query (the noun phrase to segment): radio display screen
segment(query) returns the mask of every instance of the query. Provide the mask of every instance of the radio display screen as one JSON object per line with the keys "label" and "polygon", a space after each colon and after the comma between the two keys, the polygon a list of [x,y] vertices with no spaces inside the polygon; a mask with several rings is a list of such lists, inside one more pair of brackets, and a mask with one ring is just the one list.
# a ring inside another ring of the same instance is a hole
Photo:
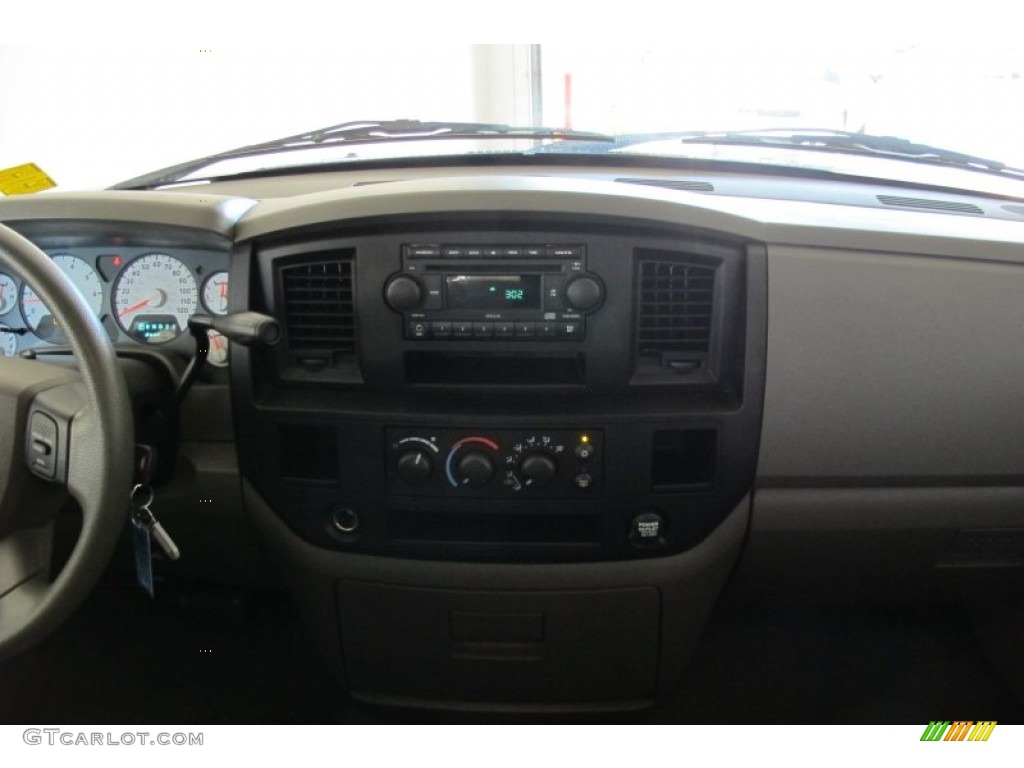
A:
{"label": "radio display screen", "polygon": [[541,275],[446,275],[447,304],[450,309],[478,309],[485,310],[508,309],[541,309]]}

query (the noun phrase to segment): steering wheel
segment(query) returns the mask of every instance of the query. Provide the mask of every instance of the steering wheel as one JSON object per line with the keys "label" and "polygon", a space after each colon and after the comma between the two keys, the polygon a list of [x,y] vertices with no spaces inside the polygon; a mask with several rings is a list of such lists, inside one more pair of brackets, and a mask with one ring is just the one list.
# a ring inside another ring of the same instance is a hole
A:
{"label": "steering wheel", "polygon": [[[134,455],[133,419],[127,387],[107,333],[65,274],[35,244],[0,224],[0,266],[32,287],[67,333],[79,371],[20,358],[0,357],[0,660],[24,650],[58,627],[84,600],[107,565],[126,521]],[[50,574],[54,517],[69,493],[81,507],[82,527],[73,551],[58,574]]]}

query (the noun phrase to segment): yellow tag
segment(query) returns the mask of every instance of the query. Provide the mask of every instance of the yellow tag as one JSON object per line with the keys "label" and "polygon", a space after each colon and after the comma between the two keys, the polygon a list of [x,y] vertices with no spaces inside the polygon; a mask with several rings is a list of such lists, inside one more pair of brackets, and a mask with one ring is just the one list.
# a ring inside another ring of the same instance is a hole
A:
{"label": "yellow tag", "polygon": [[56,183],[34,163],[29,163],[0,171],[0,193],[7,195],[30,194],[55,187]]}

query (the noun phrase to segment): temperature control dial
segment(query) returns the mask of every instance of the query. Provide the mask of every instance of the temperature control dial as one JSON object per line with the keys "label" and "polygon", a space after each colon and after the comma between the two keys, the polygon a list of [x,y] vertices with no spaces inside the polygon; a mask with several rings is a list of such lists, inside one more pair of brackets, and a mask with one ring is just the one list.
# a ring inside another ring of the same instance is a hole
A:
{"label": "temperature control dial", "polygon": [[478,488],[489,483],[495,474],[494,454],[499,450],[499,445],[493,440],[487,437],[474,436],[461,439],[452,445],[446,460],[446,474],[449,485],[455,488]]}
{"label": "temperature control dial", "polygon": [[457,462],[456,477],[461,480],[461,484],[473,487],[479,487],[487,484],[494,475],[494,463],[490,456],[484,452],[475,450],[467,452],[460,457]]}

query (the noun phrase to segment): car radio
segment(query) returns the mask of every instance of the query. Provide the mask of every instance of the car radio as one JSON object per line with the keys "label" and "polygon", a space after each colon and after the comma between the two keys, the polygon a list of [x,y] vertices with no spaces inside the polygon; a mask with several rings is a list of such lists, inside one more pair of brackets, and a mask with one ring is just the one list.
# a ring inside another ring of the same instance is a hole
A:
{"label": "car radio", "polygon": [[599,277],[586,271],[586,248],[582,245],[406,245],[402,245],[402,271],[390,276],[384,286],[384,299],[391,309],[404,315],[405,338],[415,340],[495,339],[500,341],[535,340],[582,341],[585,337],[585,314],[596,311],[604,301],[604,285]]}

